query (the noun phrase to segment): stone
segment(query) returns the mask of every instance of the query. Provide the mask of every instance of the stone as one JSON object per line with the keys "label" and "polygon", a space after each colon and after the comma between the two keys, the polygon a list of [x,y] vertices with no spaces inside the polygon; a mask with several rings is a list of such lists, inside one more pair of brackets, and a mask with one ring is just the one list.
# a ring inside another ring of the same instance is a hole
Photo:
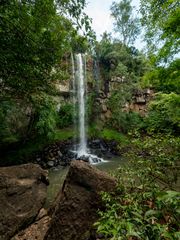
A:
{"label": "stone", "polygon": [[24,230],[23,230],[14,236],[11,240],[43,240],[46,233],[49,227],[49,225],[51,218],[48,216],[44,216],[44,217],[32,224],[27,228]]}
{"label": "stone", "polygon": [[60,152],[62,151],[59,151],[57,152],[59,157],[62,157],[64,155]]}
{"label": "stone", "polygon": [[50,167],[54,167],[55,162],[52,160],[51,160],[47,162],[47,166]]}
{"label": "stone", "polygon": [[136,103],[140,103],[145,104],[146,102],[146,100],[144,96],[140,96],[136,97],[135,103],[136,101]]}
{"label": "stone", "polygon": [[39,212],[37,218],[36,216],[36,221],[40,220],[41,219],[46,216],[47,216],[48,213],[46,209],[42,208],[41,208]]}
{"label": "stone", "polygon": [[45,236],[44,240],[83,240],[87,239],[87,234],[91,228],[94,222],[98,220],[97,210],[104,208],[100,195],[100,191],[105,191],[110,192],[114,190],[116,186],[116,181],[106,173],[99,170],[85,162],[76,160],[71,163],[70,168],[64,183],[62,190],[56,199],[55,203],[51,210],[51,214],[52,219],[48,230]]}
{"label": "stone", "polygon": [[103,103],[102,106],[102,112],[107,112],[107,107],[105,103]]}
{"label": "stone", "polygon": [[6,167],[0,168],[0,240],[7,240],[20,230],[25,227],[33,221],[37,217],[38,213],[45,201],[48,182],[47,177],[47,171],[40,169],[42,168],[38,165],[30,163],[18,166]]}
{"label": "stone", "polygon": [[107,110],[106,114],[105,112],[105,117],[106,119],[110,119],[112,116],[112,114],[110,110]]}

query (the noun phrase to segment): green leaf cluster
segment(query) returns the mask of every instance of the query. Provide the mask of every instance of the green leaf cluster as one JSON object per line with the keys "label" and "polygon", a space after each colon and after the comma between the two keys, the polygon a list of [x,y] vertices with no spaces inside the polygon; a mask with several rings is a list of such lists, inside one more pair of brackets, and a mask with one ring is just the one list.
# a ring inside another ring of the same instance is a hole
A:
{"label": "green leaf cluster", "polygon": [[145,29],[146,34],[145,38],[147,42],[147,46],[151,54],[157,54],[155,57],[157,62],[162,61],[167,62],[172,60],[175,55],[179,52],[179,38],[180,30],[179,26],[180,4],[178,0],[169,0],[165,1],[157,0],[140,0],[140,9],[142,16],[141,21]]}
{"label": "green leaf cluster", "polygon": [[127,165],[120,168],[113,174],[117,180],[117,190],[112,194],[102,193],[102,198],[106,207],[106,211],[99,211],[99,221],[95,224],[97,231],[103,235],[103,239],[115,240],[118,239],[126,240],[133,239],[145,239],[149,240],[170,239],[174,240],[179,239],[179,220],[180,216],[179,211],[179,193],[174,189],[177,178],[177,167],[179,156],[179,152],[178,151],[180,144],[179,138],[175,138],[169,135],[165,136],[160,135],[156,137],[149,137],[142,139],[136,137],[132,143],[133,144],[126,155],[130,159],[129,166]]}
{"label": "green leaf cluster", "polygon": [[180,96],[177,94],[173,93],[167,94],[160,93],[156,95],[156,99],[149,104],[149,110],[148,115],[145,120],[148,132],[167,132],[171,133],[178,134],[180,129]]}

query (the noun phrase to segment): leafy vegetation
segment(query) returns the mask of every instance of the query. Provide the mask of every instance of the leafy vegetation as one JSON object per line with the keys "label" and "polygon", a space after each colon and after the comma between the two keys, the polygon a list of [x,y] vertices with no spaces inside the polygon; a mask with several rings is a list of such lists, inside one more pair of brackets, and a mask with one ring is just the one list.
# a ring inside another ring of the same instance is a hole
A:
{"label": "leafy vegetation", "polygon": [[179,239],[178,225],[179,215],[178,205],[179,197],[179,193],[175,191],[178,171],[177,166],[179,159],[179,154],[178,150],[180,146],[179,138],[175,138],[171,136],[166,136],[161,135],[154,137],[148,137],[142,140],[142,139],[136,137],[132,143],[132,149],[125,155],[130,159],[129,166],[124,166],[118,169],[114,174],[118,182],[116,192],[113,194],[103,193],[102,198],[106,207],[106,212],[99,212],[100,220],[95,224],[99,233],[103,234],[104,239],[154,239]]}
{"label": "leafy vegetation", "polygon": [[[147,239],[158,240],[179,239],[180,235],[178,231],[179,210],[178,208],[179,194],[176,190],[178,181],[180,140],[178,136],[180,128],[179,66],[180,62],[177,54],[179,50],[179,1],[175,0],[140,0],[141,26],[138,18],[133,15],[133,8],[130,0],[124,0],[112,3],[111,14],[114,20],[115,31],[119,34],[119,39],[113,39],[110,33],[105,32],[100,42],[94,42],[94,32],[92,30],[90,25],[91,21],[84,12],[86,0],[34,0],[7,0],[0,3],[0,103],[0,147],[6,155],[0,165],[9,165],[22,163],[29,160],[29,156],[40,150],[49,143],[74,137],[75,131],[69,128],[73,124],[74,110],[72,104],[65,100],[60,100],[56,86],[70,80],[69,58],[72,52],[89,52],[100,65],[99,73],[101,77],[99,87],[103,96],[101,100],[94,103],[98,95],[97,91],[89,93],[86,110],[91,127],[89,129],[89,136],[116,141],[119,149],[129,161],[129,165],[119,168],[114,175],[118,182],[116,192],[112,194],[103,193],[102,197],[106,207],[105,212],[99,212],[100,220],[96,223],[97,231],[103,234],[104,239],[115,240],[119,239],[126,240]],[[126,108],[132,103],[133,91],[141,88],[151,88],[155,93],[149,104],[147,113],[143,116]],[[142,27],[144,27],[145,37],[148,51],[144,52],[136,49],[133,44]],[[99,103],[103,99],[107,106],[110,118],[103,124],[97,117],[101,107]],[[89,48],[94,43],[93,48],[91,54]],[[96,84],[91,78],[91,85]],[[126,154],[121,149],[128,149]],[[80,28],[83,35],[78,34]],[[88,56],[91,62],[92,56]]]}
{"label": "leafy vegetation", "polygon": [[151,55],[153,55],[153,58],[158,61],[163,61],[165,62],[172,61],[174,57],[179,51],[179,18],[180,4],[178,0],[170,0],[166,1],[156,0],[141,0],[140,9],[142,16],[142,20],[141,18],[142,23],[146,30],[145,39],[147,42],[147,46]]}
{"label": "leafy vegetation", "polygon": [[[0,111],[0,118],[4,125],[0,128],[1,146],[3,147],[4,143],[21,142],[25,142],[39,135],[44,135],[45,138],[52,138],[53,133],[57,125],[57,120],[56,103],[53,96],[58,94],[55,88],[55,84],[68,79],[70,74],[68,67],[64,62],[71,51],[79,44],[79,50],[84,51],[88,48],[87,36],[92,39],[93,35],[90,26],[90,20],[83,11],[86,2],[82,0],[74,1],[62,1],[44,0],[28,1],[10,0],[2,1],[0,5],[0,82],[1,89],[0,94],[0,99],[2,103]],[[83,29],[85,36],[79,36],[77,32],[80,27]],[[64,126],[68,125],[65,122]]]}
{"label": "leafy vegetation", "polygon": [[150,132],[162,132],[169,133],[178,134],[180,129],[180,108],[179,110],[180,102],[180,97],[179,95],[174,93],[168,94],[163,94],[159,93],[156,97],[156,99],[150,103],[148,116],[145,120],[146,122],[147,130]]}
{"label": "leafy vegetation", "polygon": [[74,119],[74,108],[72,104],[68,103],[67,103],[60,106],[60,109],[58,113],[58,124],[57,124],[59,128],[63,128],[68,127],[72,125],[74,120],[73,117]]}
{"label": "leafy vegetation", "polygon": [[[180,115],[179,108],[180,104],[179,99],[179,59],[177,55],[179,48],[179,39],[178,35],[179,29],[178,19],[179,13],[179,2],[175,0],[171,1],[146,1],[142,0],[140,3],[140,10],[142,15],[141,22],[144,28],[148,51],[147,58],[133,48],[128,47],[119,41],[115,40],[113,42],[110,34],[105,33],[98,47],[100,63],[102,67],[107,90],[109,82],[119,80],[119,83],[114,83],[108,103],[108,107],[111,111],[111,117],[107,125],[116,130],[105,132],[104,137],[118,139],[117,134],[123,132],[128,135],[128,142],[125,141],[125,149],[129,149],[122,155],[129,160],[127,165],[118,169],[113,175],[117,180],[117,189],[113,194],[102,193],[102,198],[105,205],[105,211],[99,211],[100,220],[95,224],[96,231],[101,234],[102,239],[111,240],[123,239],[121,240],[156,239],[180,239],[179,226],[179,180],[178,176],[179,170],[179,146],[180,148],[179,129]],[[130,111],[126,111],[126,105],[132,102],[133,89],[137,89],[141,86],[143,88],[152,88],[156,93],[152,100],[151,98],[146,116],[142,116]],[[117,16],[115,16],[115,21],[116,31],[121,22],[123,12],[118,12],[122,4],[129,1],[120,1],[119,3],[115,3],[112,9]],[[119,150],[123,154],[123,143],[119,142]],[[133,34],[127,37],[133,40]],[[125,13],[128,20],[128,9]],[[123,29],[120,27],[121,34]]]}

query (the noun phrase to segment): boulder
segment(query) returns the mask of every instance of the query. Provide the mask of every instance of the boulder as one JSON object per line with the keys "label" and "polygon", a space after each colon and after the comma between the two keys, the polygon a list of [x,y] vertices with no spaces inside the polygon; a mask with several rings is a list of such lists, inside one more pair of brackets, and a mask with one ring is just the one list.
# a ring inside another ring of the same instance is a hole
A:
{"label": "boulder", "polygon": [[29,227],[24,230],[21,231],[12,238],[11,240],[43,240],[46,233],[48,229],[51,218],[47,215],[47,211],[45,209],[41,209],[34,223],[32,223]]}
{"label": "boulder", "polygon": [[100,195],[100,191],[107,191],[109,192],[114,190],[116,186],[116,182],[114,178],[110,177],[109,175],[82,161],[73,160],[71,164],[68,174],[63,185],[62,191],[57,198],[54,205],[51,210],[51,214],[52,219],[48,230],[46,234],[44,239],[49,240],[83,240],[87,239],[89,231],[91,228],[94,222],[98,219],[97,210],[102,208],[103,206]]}
{"label": "boulder", "polygon": [[47,177],[47,171],[41,169],[39,165],[29,163],[24,165],[0,168],[0,240],[7,240],[11,238],[16,233],[20,230],[25,227],[33,221],[37,217],[38,213],[45,201],[48,182]]}

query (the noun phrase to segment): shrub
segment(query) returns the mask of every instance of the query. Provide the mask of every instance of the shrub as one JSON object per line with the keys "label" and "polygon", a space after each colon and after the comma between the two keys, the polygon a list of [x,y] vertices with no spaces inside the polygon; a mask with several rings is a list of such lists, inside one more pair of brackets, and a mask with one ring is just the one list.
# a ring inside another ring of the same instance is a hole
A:
{"label": "shrub", "polygon": [[62,128],[67,127],[73,124],[74,108],[72,104],[68,103],[64,104],[60,107],[60,109],[58,115],[58,127]]}
{"label": "shrub", "polygon": [[143,119],[138,113],[132,112],[126,113],[128,112],[122,112],[120,108],[119,110],[114,113],[112,113],[112,116],[107,124],[107,126],[110,126],[114,128],[123,132],[124,133],[128,133],[128,132],[136,129],[140,129],[144,127],[144,124]]}
{"label": "shrub", "polygon": [[146,121],[147,129],[150,132],[161,132],[172,133],[179,132],[180,128],[180,97],[179,95],[174,93],[166,94],[158,93],[160,94],[157,94],[156,98],[149,106],[149,112],[148,116],[145,121]]}
{"label": "shrub", "polygon": [[180,143],[179,138],[175,138],[169,135],[165,137],[159,135],[156,137],[148,137],[145,139],[135,139],[132,142],[134,148],[129,150],[127,156],[132,160],[129,164],[118,169],[114,175],[118,181],[116,192],[112,194],[102,193],[102,198],[106,207],[106,211],[99,211],[100,220],[95,225],[99,233],[103,234],[104,238],[102,239],[115,240],[117,239],[122,240],[145,240],[163,240],[167,239],[178,240],[180,236],[178,229],[179,209],[178,211],[179,201],[179,193],[174,190],[175,186],[174,184],[177,180],[176,176],[177,172],[176,170],[179,157],[179,151]]}
{"label": "shrub", "polygon": [[56,127],[57,121],[57,116],[56,105],[54,101],[53,101],[51,97],[44,93],[39,93],[39,95],[32,95],[32,100],[34,107],[34,119],[32,129],[36,131],[36,135],[42,136],[46,136],[50,139],[53,135]]}
{"label": "shrub", "polygon": [[18,141],[25,136],[25,132],[27,129],[28,122],[28,118],[24,113],[25,107],[22,103],[20,106],[17,101],[8,99],[4,99],[1,103],[0,110],[0,123],[1,121],[0,130],[0,144],[6,144],[16,142]]}

